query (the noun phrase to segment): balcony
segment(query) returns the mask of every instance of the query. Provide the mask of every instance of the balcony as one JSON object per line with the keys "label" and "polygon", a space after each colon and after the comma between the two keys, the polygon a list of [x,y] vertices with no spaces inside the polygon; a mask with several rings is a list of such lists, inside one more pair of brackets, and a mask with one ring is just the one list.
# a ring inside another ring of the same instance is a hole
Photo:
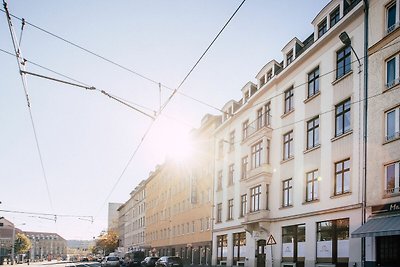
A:
{"label": "balcony", "polygon": [[271,177],[273,172],[272,166],[270,164],[266,163],[262,163],[259,167],[254,168],[247,171],[245,180],[251,180],[258,177]]}
{"label": "balcony", "polygon": [[268,219],[269,219],[269,210],[260,210],[258,211],[250,212],[245,215],[243,224],[251,224],[253,223],[262,222]]}
{"label": "balcony", "polygon": [[243,142],[250,140],[257,139],[254,137],[261,137],[261,136],[269,134],[269,137],[271,137],[272,128],[270,127],[271,116],[264,113],[263,116],[257,119],[248,125],[247,128],[246,134],[243,138]]}

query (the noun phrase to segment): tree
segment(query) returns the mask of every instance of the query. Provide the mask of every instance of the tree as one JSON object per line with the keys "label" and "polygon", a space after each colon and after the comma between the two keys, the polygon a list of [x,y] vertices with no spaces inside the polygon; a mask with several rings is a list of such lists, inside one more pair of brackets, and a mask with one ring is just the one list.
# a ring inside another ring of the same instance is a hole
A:
{"label": "tree", "polygon": [[22,254],[28,252],[32,246],[32,244],[30,240],[25,234],[21,233],[17,233],[15,242],[14,249],[16,254]]}
{"label": "tree", "polygon": [[113,252],[117,249],[118,245],[118,236],[116,232],[112,231],[108,231],[107,233],[100,236],[99,237],[96,241],[96,249],[97,251],[102,250],[105,255],[109,254],[109,253]]}

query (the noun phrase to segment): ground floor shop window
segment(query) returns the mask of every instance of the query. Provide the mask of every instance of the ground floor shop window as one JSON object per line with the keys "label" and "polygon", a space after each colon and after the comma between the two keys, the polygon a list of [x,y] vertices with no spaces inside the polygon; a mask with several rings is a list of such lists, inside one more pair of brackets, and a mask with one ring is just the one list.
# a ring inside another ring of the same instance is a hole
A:
{"label": "ground floor shop window", "polygon": [[221,261],[225,261],[226,263],[227,255],[227,235],[220,235],[218,236],[217,237],[217,264],[221,264]]}
{"label": "ground floor shop window", "polygon": [[233,236],[233,245],[234,243],[233,250],[233,265],[237,265],[238,262],[243,262],[245,261],[246,253],[246,233],[244,232],[240,233],[234,233]]}
{"label": "ground floor shop window", "polygon": [[282,262],[293,262],[297,263],[296,266],[300,267],[304,266],[306,246],[305,248],[305,224],[301,224],[299,225],[294,225],[290,226],[282,227]]}
{"label": "ground floor shop window", "polygon": [[387,267],[397,266],[400,262],[400,235],[395,235],[393,236],[388,236],[376,237],[377,262],[378,266]]}
{"label": "ground floor shop window", "polygon": [[349,258],[349,218],[344,218],[346,219],[341,219],[328,221],[318,222],[317,225],[317,262],[322,263],[332,263],[337,265],[335,267],[348,266]]}

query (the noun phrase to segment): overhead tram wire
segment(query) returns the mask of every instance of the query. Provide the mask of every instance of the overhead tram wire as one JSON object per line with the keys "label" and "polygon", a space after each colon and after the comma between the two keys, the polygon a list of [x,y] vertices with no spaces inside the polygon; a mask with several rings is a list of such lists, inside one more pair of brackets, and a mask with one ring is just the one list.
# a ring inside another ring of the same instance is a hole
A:
{"label": "overhead tram wire", "polygon": [[26,99],[32,127],[34,135],[39,158],[41,166],[43,178],[45,183],[48,198],[51,209],[54,211],[54,208],[47,177],[45,169],[42,155],[38,139],[38,137],[34,121],[32,112],[28,93],[27,82],[26,78],[22,71],[25,71],[25,67],[24,65],[22,53],[19,46],[18,42],[16,40],[16,36],[11,19],[10,14],[8,10],[6,1],[3,0],[3,4],[5,11],[7,21],[11,37],[19,71]]}
{"label": "overhead tram wire", "polygon": [[99,210],[98,214],[100,213],[106,203],[120,181],[137,152],[150,131],[155,122],[172,99],[193,71],[197,66],[201,60],[206,54],[221,34],[226,27],[236,14],[246,0],[243,0],[241,3],[223,27],[212,41],[211,43],[203,53],[179,85],[173,92],[166,101],[160,109],[159,113],[156,115],[155,120],[153,120],[144,134],[140,142],[134,151],[132,155],[128,161],[121,174],[114,184],[110,192],[102,205]]}
{"label": "overhead tram wire", "polygon": [[75,218],[83,218],[92,219],[93,222],[93,216],[89,215],[82,215],[64,214],[47,213],[35,212],[20,211],[14,210],[2,210],[1,208],[0,212],[10,213],[17,214],[33,215],[38,216],[54,216],[55,218],[59,218],[63,217],[68,218],[66,217]]}
{"label": "overhead tram wire", "polygon": [[[26,24],[53,37],[69,44],[96,57],[102,60],[120,68],[145,80],[146,80],[164,88],[173,92],[176,90],[160,82],[155,81],[155,80],[140,73],[112,60],[107,58],[84,47],[66,39],[43,28],[31,23],[23,18],[18,17],[11,13],[10,12],[10,16],[18,20],[22,21]],[[211,105],[203,101],[188,95],[180,92],[175,92],[185,97],[218,111],[224,113],[221,109]],[[0,11],[4,12],[6,11],[0,8]]]}

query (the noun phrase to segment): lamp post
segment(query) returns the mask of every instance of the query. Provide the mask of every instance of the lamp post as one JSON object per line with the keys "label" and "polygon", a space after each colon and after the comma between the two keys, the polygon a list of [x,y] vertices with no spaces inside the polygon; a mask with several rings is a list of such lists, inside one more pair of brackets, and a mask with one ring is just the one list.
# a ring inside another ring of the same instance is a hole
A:
{"label": "lamp post", "polygon": [[[15,252],[15,224],[13,224],[12,239],[11,257],[12,258],[11,261],[11,265],[15,264],[14,263],[15,255],[14,256]],[[21,223],[23,224],[19,224],[21,225],[25,225],[25,223]]]}

